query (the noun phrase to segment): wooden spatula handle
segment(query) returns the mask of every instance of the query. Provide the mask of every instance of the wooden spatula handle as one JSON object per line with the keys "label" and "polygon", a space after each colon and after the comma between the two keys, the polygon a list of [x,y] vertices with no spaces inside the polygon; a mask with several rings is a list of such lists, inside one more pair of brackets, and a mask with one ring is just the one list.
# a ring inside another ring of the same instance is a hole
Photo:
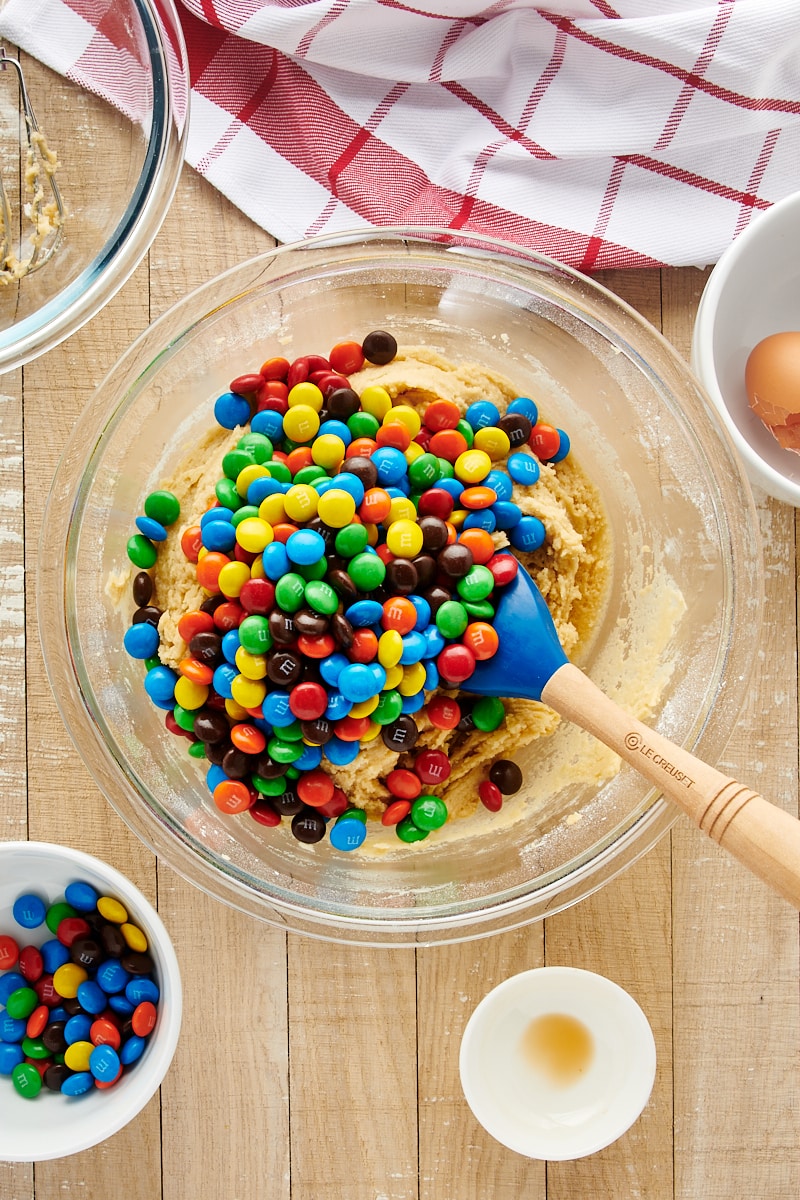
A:
{"label": "wooden spatula handle", "polygon": [[699,827],[793,905],[800,909],[800,822],[748,788],[701,761],[629,715],[617,705],[574,665],[569,663],[556,670],[541,693],[543,702],[606,744],[662,791],[663,795],[677,804]]}

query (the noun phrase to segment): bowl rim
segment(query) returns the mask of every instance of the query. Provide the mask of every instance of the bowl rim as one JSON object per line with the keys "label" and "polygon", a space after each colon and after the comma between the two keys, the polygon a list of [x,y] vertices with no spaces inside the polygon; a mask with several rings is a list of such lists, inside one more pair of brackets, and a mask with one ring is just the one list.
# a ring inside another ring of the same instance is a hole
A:
{"label": "bowl rim", "polygon": [[[599,294],[650,339],[657,339],[671,365],[697,389],[697,407],[707,421],[706,440],[710,445],[712,430],[719,435],[727,454],[746,516],[726,537],[736,540],[751,534],[753,557],[757,560],[761,552],[753,531],[757,525],[753,498],[729,437],[704,400],[683,359],[656,328],[607,288],[556,261],[503,240],[432,227],[396,226],[342,231],[282,245],[238,264],[184,296],[136,339],[97,388],[75,428],[54,476],[46,508],[53,520],[43,522],[39,561],[44,585],[36,591],[42,642],[49,643],[49,607],[54,601],[63,608],[66,573],[65,546],[59,544],[60,561],[54,566],[53,531],[59,531],[74,502],[74,487],[65,487],[70,468],[81,476],[99,435],[96,430],[107,428],[133,388],[140,387],[160,356],[146,353],[148,345],[161,331],[179,329],[166,343],[162,336],[158,345],[172,345],[200,322],[196,317],[183,326],[176,326],[176,317],[206,295],[223,290],[230,301],[244,294],[242,279],[249,278],[249,287],[257,289],[263,268],[277,258],[302,250],[420,241],[428,245],[443,240],[468,250],[476,245],[507,264],[509,253],[519,265],[538,268]],[[212,895],[247,913],[312,936],[382,945],[425,944],[482,937],[545,917],[587,896],[650,849],[678,818],[678,810],[651,788],[639,812],[626,815],[624,834],[613,841],[615,865],[599,884],[591,878],[601,861],[605,866],[609,851],[597,853],[569,876],[582,884],[578,896],[565,889],[563,873],[552,885],[544,884],[534,895],[541,911],[531,914],[532,893],[488,904],[479,912],[405,918],[398,909],[386,917],[336,915],[260,891],[215,869]],[[91,773],[115,810],[156,854],[196,887],[201,886],[191,872],[200,865],[205,873],[211,865],[201,854],[172,837],[156,813],[120,808],[114,799],[116,765],[95,719],[81,697],[79,734],[65,712],[73,683],[68,640],[62,639],[44,655],[48,673],[64,723]],[[694,748],[710,726],[724,727],[727,738],[742,704],[753,661],[749,657],[738,675],[737,699],[727,693],[721,708],[696,720],[691,743]],[[127,390],[112,412],[100,399],[108,380],[124,370]],[[732,653],[730,636],[719,652],[726,661]],[[727,605],[743,603],[738,593],[727,598]],[[750,605],[761,611],[755,594]],[[627,846],[626,856],[619,852],[623,840]],[[269,915],[263,911],[265,903],[273,906]],[[233,279],[240,286],[232,291],[229,285]]]}
{"label": "bowl rim", "polygon": [[758,215],[723,252],[710,274],[701,295],[693,328],[691,350],[691,366],[724,425],[751,479],[776,499],[800,507],[800,484],[793,483],[779,470],[762,458],[734,421],[719,383],[715,364],[714,343],[720,300],[730,279],[736,271],[743,255],[749,252],[752,246],[782,226],[787,214],[795,216],[795,226],[800,227],[800,190],[783,198]]}
{"label": "bowl rim", "polygon": [[[119,1131],[138,1115],[159,1088],[170,1066],[178,1044],[183,1015],[183,995],[181,971],[172,940],[157,910],[135,884],[117,868],[89,853],[58,843],[30,840],[0,841],[0,865],[4,858],[45,857],[75,867],[76,875],[82,871],[104,879],[115,896],[130,905],[137,920],[147,926],[151,944],[158,946],[160,991],[167,1002],[159,1006],[160,1019],[157,1040],[153,1045],[147,1072],[130,1074],[125,1104],[117,1105],[113,1116],[99,1137],[89,1132],[83,1136],[71,1137],[67,1146],[54,1141],[46,1150],[32,1158],[4,1149],[0,1150],[0,1162],[37,1162],[59,1158],[83,1151],[104,1141]],[[50,1128],[42,1141],[54,1135]]]}
{"label": "bowl rim", "polygon": [[131,0],[138,13],[149,50],[153,91],[153,110],[143,165],[133,193],[117,225],[93,260],[59,293],[21,321],[0,332],[0,376],[48,352],[79,329],[102,309],[128,280],[149,249],[166,216],[179,183],[189,129],[190,84],[187,49],[174,0]]}

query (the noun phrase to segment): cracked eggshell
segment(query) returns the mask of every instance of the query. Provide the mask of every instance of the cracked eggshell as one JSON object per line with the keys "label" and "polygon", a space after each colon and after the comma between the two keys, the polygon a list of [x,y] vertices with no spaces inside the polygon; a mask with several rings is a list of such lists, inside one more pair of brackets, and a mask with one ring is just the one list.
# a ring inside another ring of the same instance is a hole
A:
{"label": "cracked eggshell", "polygon": [[748,357],[745,369],[745,385],[751,409],[767,427],[783,448],[800,453],[800,331],[787,331],[770,335],[757,343]]}

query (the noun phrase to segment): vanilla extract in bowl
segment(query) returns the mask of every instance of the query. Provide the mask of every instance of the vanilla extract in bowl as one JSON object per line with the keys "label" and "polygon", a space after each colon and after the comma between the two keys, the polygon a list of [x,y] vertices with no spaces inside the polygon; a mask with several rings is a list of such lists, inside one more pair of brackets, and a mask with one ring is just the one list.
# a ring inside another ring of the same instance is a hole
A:
{"label": "vanilla extract in bowl", "polygon": [[592,1064],[595,1051],[593,1035],[586,1025],[576,1017],[565,1013],[547,1013],[532,1019],[525,1029],[520,1040],[522,1056],[530,1067],[544,1075],[549,1083],[557,1086],[568,1087],[576,1083]]}

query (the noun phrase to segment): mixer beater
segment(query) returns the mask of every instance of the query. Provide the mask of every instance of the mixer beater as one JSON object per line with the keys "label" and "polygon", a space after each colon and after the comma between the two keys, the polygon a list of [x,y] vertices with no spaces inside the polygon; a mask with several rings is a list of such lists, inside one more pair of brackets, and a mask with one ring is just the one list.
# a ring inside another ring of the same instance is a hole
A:
{"label": "mixer beater", "polygon": [[56,252],[62,242],[65,211],[63,201],[55,176],[59,165],[55,154],[49,147],[37,121],[28,93],[22,68],[18,60],[7,53],[5,47],[0,47],[0,72],[13,72],[17,81],[20,136],[19,177],[18,185],[19,209],[15,219],[2,171],[0,177],[0,286],[18,281],[44,266]]}

